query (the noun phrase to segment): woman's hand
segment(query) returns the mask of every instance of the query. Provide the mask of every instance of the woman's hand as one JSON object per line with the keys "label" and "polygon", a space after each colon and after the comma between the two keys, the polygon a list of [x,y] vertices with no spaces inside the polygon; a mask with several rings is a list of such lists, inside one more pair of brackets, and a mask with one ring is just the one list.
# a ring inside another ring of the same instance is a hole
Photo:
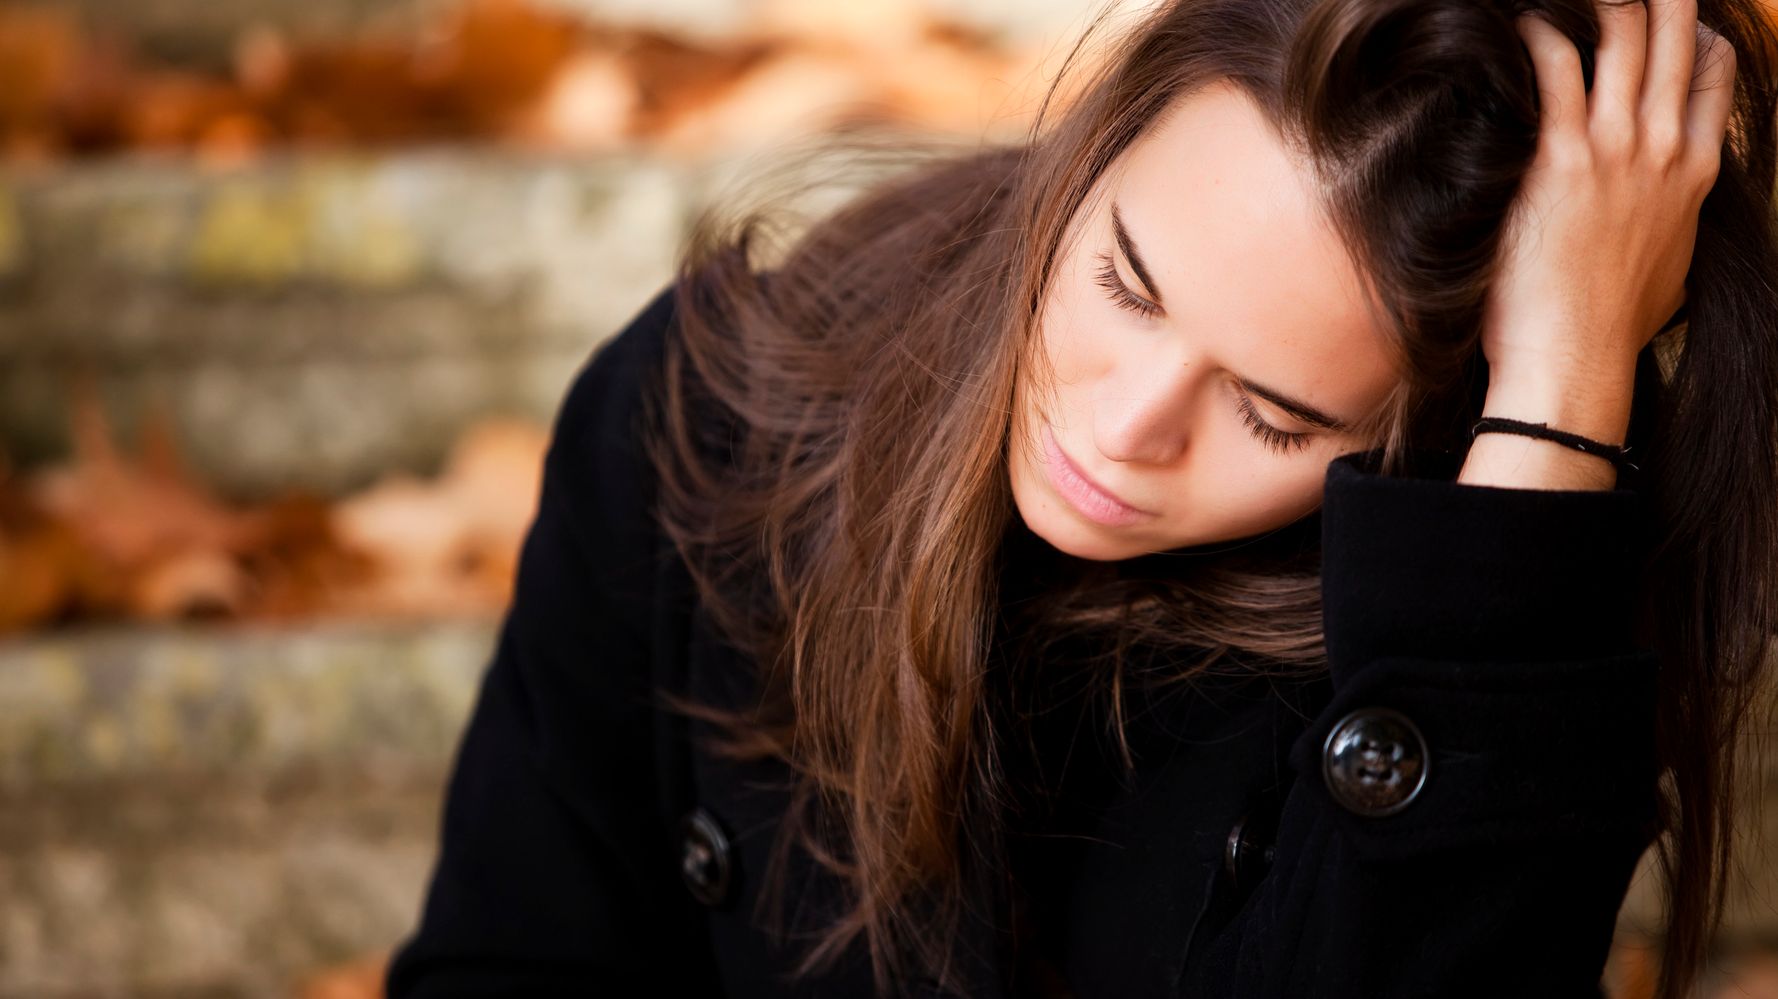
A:
{"label": "woman's hand", "polygon": [[[1724,38],[1697,23],[1695,0],[1600,0],[1601,33],[1591,93],[1585,90],[1577,51],[1568,38],[1537,14],[1521,15],[1517,24],[1535,66],[1542,107],[1538,148],[1508,222],[1499,273],[1486,305],[1482,343],[1491,381],[1483,414],[1539,422],[1608,443],[1621,444],[1627,431],[1637,355],[1684,302],[1684,279],[1690,265],[1702,201],[1716,180],[1731,104],[1736,57]],[[1556,443],[1491,432],[1475,438],[1460,481],[1548,488],[1609,488],[1616,476],[1609,462]]]}

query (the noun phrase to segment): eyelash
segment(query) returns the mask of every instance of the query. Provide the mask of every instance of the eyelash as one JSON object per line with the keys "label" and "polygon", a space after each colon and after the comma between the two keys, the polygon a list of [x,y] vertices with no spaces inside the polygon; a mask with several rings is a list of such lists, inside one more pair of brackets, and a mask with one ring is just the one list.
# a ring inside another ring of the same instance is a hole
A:
{"label": "eyelash", "polygon": [[[1237,412],[1253,436],[1269,448],[1279,453],[1287,453],[1293,449],[1301,450],[1309,444],[1312,434],[1287,432],[1276,429],[1259,417],[1249,397],[1244,393],[1237,393]],[[1114,305],[1146,318],[1152,318],[1162,310],[1132,292],[1117,274],[1110,252],[1101,251],[1098,256],[1100,267],[1095,276],[1095,282],[1106,291]]]}
{"label": "eyelash", "polygon": [[1160,313],[1159,307],[1136,295],[1129,289],[1117,274],[1114,263],[1109,252],[1101,251],[1098,256],[1101,266],[1096,275],[1096,283],[1108,292],[1114,304],[1148,319]]}
{"label": "eyelash", "polygon": [[1305,433],[1291,433],[1278,430],[1265,422],[1258,416],[1249,397],[1244,393],[1238,395],[1237,408],[1240,415],[1255,437],[1259,439],[1267,446],[1280,453],[1287,453],[1292,449],[1300,450],[1307,447],[1312,435]]}

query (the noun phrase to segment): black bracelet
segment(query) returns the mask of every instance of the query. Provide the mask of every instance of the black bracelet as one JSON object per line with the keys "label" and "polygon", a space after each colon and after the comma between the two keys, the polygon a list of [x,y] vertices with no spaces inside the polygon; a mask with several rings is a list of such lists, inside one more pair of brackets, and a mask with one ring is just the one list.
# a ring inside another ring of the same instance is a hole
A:
{"label": "black bracelet", "polygon": [[1611,461],[1619,470],[1637,471],[1638,467],[1627,459],[1629,448],[1602,443],[1579,435],[1551,428],[1545,423],[1532,423],[1501,417],[1483,417],[1472,428],[1471,435],[1472,441],[1479,433],[1493,431],[1519,434],[1536,438],[1550,440],[1589,454],[1593,454]]}

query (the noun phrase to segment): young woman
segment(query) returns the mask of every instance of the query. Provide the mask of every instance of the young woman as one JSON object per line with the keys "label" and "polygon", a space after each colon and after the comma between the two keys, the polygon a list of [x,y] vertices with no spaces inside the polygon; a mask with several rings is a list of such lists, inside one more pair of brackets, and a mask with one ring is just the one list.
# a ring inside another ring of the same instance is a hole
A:
{"label": "young woman", "polygon": [[1596,996],[1619,906],[1643,850],[1657,844],[1669,900],[1660,994],[1679,999],[1700,968],[1727,883],[1735,745],[1758,698],[1778,576],[1778,259],[1773,238],[1775,36],[1753,0],[1175,0],[1144,12],[1080,93],[1018,145],[952,157],[882,182],[768,258],[767,220],[700,232],[677,279],[580,372],[563,405],[510,613],[455,766],[426,913],[391,965],[390,995],[828,995],[1315,997]]}

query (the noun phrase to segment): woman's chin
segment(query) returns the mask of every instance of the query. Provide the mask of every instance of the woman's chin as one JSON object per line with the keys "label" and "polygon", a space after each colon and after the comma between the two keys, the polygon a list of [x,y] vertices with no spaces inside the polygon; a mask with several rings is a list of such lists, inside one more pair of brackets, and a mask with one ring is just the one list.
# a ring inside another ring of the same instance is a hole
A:
{"label": "woman's chin", "polygon": [[1139,555],[1148,548],[1131,537],[1118,537],[1119,530],[1092,524],[1054,499],[1029,504],[1017,503],[1019,514],[1031,532],[1065,554],[1092,561],[1115,561]]}

